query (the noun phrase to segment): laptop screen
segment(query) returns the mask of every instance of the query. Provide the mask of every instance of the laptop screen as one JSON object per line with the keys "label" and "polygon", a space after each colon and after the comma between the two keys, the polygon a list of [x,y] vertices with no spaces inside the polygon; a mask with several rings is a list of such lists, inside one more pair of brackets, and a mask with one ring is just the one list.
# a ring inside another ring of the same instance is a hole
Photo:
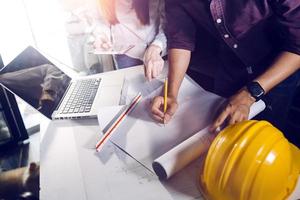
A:
{"label": "laptop screen", "polygon": [[11,62],[3,68],[0,72],[0,84],[7,88],[26,102],[35,108],[47,117],[51,119],[52,114],[58,105],[64,94],[72,78],[69,77],[34,48],[29,46],[22,52]]}

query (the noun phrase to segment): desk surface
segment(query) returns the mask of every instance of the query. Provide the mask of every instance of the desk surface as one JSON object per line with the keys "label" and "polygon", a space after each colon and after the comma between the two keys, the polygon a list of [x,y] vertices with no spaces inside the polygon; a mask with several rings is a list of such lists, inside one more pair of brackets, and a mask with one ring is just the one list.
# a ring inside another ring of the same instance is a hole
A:
{"label": "desk surface", "polygon": [[[166,181],[161,181],[151,172],[145,168],[130,156],[111,143],[105,146],[101,154],[96,153],[93,145],[102,133],[96,119],[91,120],[77,120],[51,121],[41,140],[41,149],[40,198],[44,200],[100,200],[130,200],[140,199],[147,200],[176,200],[203,199],[198,189],[198,182],[201,162],[200,158],[192,163],[170,179]],[[116,71],[103,74],[112,80],[120,78],[122,74],[129,80],[143,75],[143,68],[140,66]],[[300,193],[300,178],[297,187],[294,191]]]}
{"label": "desk surface", "polygon": [[[200,159],[195,161],[179,173],[167,181],[160,181],[157,177],[131,157],[113,144],[106,145],[101,154],[95,152],[93,145],[101,133],[97,120],[77,120],[51,121],[41,141],[41,173],[40,184],[41,188],[40,195],[41,199],[46,199],[53,200],[60,199],[101,200],[140,199],[146,200],[159,199],[169,200],[174,199],[182,200],[189,199],[203,199],[198,189],[198,177],[200,165]],[[142,76],[144,72],[142,66],[115,71],[103,74],[109,76],[113,79],[120,77],[120,74],[124,74],[127,79],[134,78]]]}

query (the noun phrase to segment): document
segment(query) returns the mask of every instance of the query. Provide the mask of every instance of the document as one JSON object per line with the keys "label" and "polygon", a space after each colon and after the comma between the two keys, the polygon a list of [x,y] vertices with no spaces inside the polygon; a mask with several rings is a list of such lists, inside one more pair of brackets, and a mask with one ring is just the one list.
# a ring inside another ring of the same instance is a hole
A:
{"label": "document", "polygon": [[[151,93],[144,97],[131,113],[127,116],[115,131],[110,140],[117,145],[147,168],[162,178],[168,178],[207,151],[214,135],[208,134],[207,128],[211,123],[220,107],[224,103],[225,99],[217,95],[204,90],[203,88],[197,86],[185,77],[181,86],[178,97],[179,106],[177,111],[170,122],[166,125],[160,124],[153,119],[150,114],[150,104],[153,97],[162,93],[162,85]],[[104,128],[116,113],[116,109],[112,107],[108,107],[99,111],[98,119],[101,128]],[[264,102],[262,106],[258,112],[264,109]],[[196,154],[191,154],[195,150]]]}
{"label": "document", "polygon": [[[185,167],[194,160],[195,160],[200,156],[204,154],[209,148],[216,135],[209,132],[209,126],[207,126],[179,144],[178,145],[162,155],[158,158],[153,161],[152,165],[153,169],[158,176],[163,179],[170,178],[174,174]],[[263,101],[258,101],[252,105],[248,119],[252,118],[265,109],[265,105]]]}

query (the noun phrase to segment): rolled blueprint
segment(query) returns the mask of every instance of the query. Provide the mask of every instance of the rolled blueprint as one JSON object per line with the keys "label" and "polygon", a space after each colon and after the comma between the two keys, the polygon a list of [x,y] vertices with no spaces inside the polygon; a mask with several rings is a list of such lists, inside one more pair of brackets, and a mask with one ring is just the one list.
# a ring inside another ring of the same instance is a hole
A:
{"label": "rolled blueprint", "polygon": [[[159,178],[163,179],[167,179],[196,159],[202,155],[209,149],[210,145],[215,137],[215,135],[208,132],[209,126],[196,133],[192,136],[184,141],[155,160],[152,165],[153,169]],[[266,108],[265,103],[261,100],[256,102],[251,106],[249,116],[250,120]]]}

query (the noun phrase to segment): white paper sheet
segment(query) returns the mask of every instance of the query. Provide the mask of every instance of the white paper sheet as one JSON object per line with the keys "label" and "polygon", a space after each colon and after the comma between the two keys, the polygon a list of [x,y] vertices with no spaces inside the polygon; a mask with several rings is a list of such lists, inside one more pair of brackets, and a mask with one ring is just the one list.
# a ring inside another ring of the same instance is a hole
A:
{"label": "white paper sheet", "polygon": [[[117,145],[136,159],[150,170],[153,171],[152,166],[152,162],[157,158],[198,131],[206,127],[211,121],[213,117],[213,114],[224,99],[214,94],[206,92],[205,90],[196,86],[184,78],[178,98],[179,105],[180,105],[175,115],[168,125],[164,125],[159,124],[151,118],[149,110],[150,101],[154,95],[155,96],[161,93],[161,88],[156,90],[148,96],[144,98],[123,122],[115,132],[111,139]],[[104,110],[102,109],[98,116],[100,127],[106,127],[100,123],[107,120],[104,118],[112,119],[109,109]]]}
{"label": "white paper sheet", "polygon": [[[192,136],[164,154],[158,158],[153,162],[153,168],[156,173],[160,178],[165,179],[169,178],[180,170],[199,157],[205,153],[209,148],[211,143],[216,136],[208,132],[209,126],[196,133]],[[250,111],[249,120],[265,109],[265,104],[262,100],[252,105]]]}
{"label": "white paper sheet", "polygon": [[[224,102],[224,98],[218,96],[212,93],[206,91],[201,88],[197,87],[189,81],[184,78],[178,98],[179,107],[175,115],[168,125],[159,124],[151,118],[149,110],[151,98],[161,93],[162,87],[155,90],[150,95],[146,96],[128,116],[114,133],[111,140],[113,142],[141,163],[150,170],[155,172],[162,178],[168,178],[197,158],[203,153],[207,151],[213,138],[207,134],[207,126],[212,122],[216,112]],[[103,122],[107,122],[114,117],[110,114],[115,108],[107,108],[104,110],[102,109],[98,116],[100,126],[104,127]],[[265,108],[264,102],[259,102],[251,108],[250,115],[254,116]],[[152,168],[153,163],[154,169]]]}

